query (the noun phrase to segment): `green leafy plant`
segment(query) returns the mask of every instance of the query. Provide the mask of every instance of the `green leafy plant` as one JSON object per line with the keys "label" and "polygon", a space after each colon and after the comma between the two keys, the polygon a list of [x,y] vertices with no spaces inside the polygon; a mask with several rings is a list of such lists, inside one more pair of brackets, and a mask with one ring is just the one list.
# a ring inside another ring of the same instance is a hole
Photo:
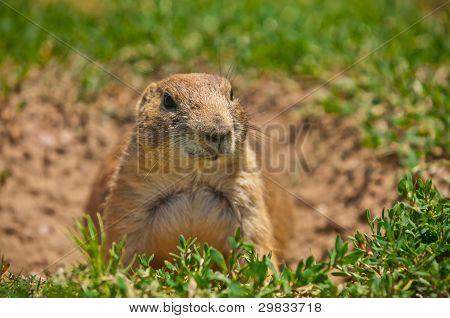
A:
{"label": "green leafy plant", "polygon": [[[330,250],[328,260],[317,261],[312,257],[300,261],[294,270],[283,266],[277,271],[269,255],[258,255],[253,245],[243,242],[239,230],[230,238],[231,254],[225,257],[216,249],[207,245],[199,246],[194,239],[179,238],[178,252],[160,268],[152,268],[153,256],[139,255],[135,261],[125,266],[120,262],[125,240],[113,245],[108,253],[109,257],[105,260],[105,239],[100,219],[100,235],[96,230],[92,220],[88,218],[85,224],[77,223],[73,236],[75,242],[88,259],[68,270],[60,270],[46,277],[14,275],[8,271],[9,265],[1,260],[0,296],[5,297],[449,297],[450,265],[449,249],[450,245],[449,199],[441,196],[432,186],[431,181],[413,180],[410,174],[400,181],[398,188],[399,193],[404,200],[383,212],[380,217],[372,217],[367,211],[367,218],[371,234],[357,233],[346,243],[338,235],[334,248]],[[344,282],[337,284],[332,276],[344,277]]]}
{"label": "green leafy plant", "polygon": [[355,249],[346,255],[346,245],[337,241],[335,250],[332,254],[336,253],[338,260],[335,265],[338,270],[335,274],[350,278],[352,283],[343,291],[343,295],[355,297],[359,296],[388,297],[393,295],[401,297],[448,297],[450,282],[450,203],[448,199],[441,196],[432,186],[431,179],[424,183],[420,178],[415,183],[408,174],[398,185],[399,194],[405,201],[396,203],[393,207],[382,213],[381,217],[372,218],[368,210],[366,214],[371,234],[356,233],[351,239]]}

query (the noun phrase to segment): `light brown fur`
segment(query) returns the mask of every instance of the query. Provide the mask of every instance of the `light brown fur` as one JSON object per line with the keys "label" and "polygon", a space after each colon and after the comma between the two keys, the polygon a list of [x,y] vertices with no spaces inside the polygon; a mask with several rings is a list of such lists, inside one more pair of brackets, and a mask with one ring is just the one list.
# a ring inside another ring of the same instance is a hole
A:
{"label": "light brown fur", "polygon": [[[275,251],[276,256],[281,256],[284,245],[289,236],[290,212],[277,214],[278,207],[273,207],[270,216],[266,206],[266,201],[272,204],[288,204],[293,201],[280,199],[280,194],[271,192],[269,201],[264,199],[264,187],[254,153],[247,140],[247,118],[243,106],[230,96],[230,83],[224,78],[206,74],[178,74],[149,86],[138,103],[136,124],[119,160],[111,159],[107,161],[95,183],[87,207],[87,212],[94,214],[98,211],[103,214],[107,239],[109,245],[127,235],[127,244],[123,260],[128,263],[136,253],[155,254],[154,265],[161,266],[165,260],[170,259],[169,253],[175,252],[180,233],[187,237],[196,237],[199,243],[207,242],[227,255],[229,251],[228,238],[240,227],[245,240],[253,242],[260,254]],[[165,107],[164,97],[169,93],[177,105],[176,110]],[[217,133],[224,137],[221,143],[211,142],[210,135]]]}

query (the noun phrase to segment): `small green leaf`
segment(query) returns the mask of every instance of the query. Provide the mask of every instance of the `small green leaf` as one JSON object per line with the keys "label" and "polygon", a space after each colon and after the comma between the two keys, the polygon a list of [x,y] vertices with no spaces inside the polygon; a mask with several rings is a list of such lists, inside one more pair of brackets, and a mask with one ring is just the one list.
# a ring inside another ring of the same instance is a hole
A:
{"label": "small green leaf", "polygon": [[214,263],[220,267],[222,271],[226,272],[227,270],[227,268],[225,260],[222,254],[216,249],[212,247],[210,249],[211,260],[212,259]]}
{"label": "small green leaf", "polygon": [[344,264],[353,264],[360,258],[364,255],[364,251],[360,250],[356,250],[351,252],[350,253],[343,257],[342,262]]}

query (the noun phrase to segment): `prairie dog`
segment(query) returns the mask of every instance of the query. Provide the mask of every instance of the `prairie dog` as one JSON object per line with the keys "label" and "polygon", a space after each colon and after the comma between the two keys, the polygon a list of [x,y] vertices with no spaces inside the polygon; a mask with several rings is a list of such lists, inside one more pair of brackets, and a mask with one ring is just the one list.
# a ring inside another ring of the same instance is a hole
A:
{"label": "prairie dog", "polygon": [[[275,263],[282,257],[282,251],[290,232],[292,207],[289,200],[280,199],[280,190],[275,187],[266,196],[255,154],[247,140],[248,120],[245,109],[234,96],[230,82],[223,77],[207,74],[194,73],[173,75],[147,87],[137,105],[136,122],[126,145],[119,159],[111,159],[106,162],[94,185],[87,207],[87,213],[94,214],[99,211],[103,217],[107,240],[109,245],[126,235],[127,241],[123,261],[128,263],[136,253],[154,254],[154,266],[160,266],[171,257],[168,253],[176,253],[179,234],[188,237],[196,237],[199,243],[206,242],[227,255],[230,249],[228,238],[240,226],[243,239],[253,243],[260,254],[274,251]],[[272,205],[269,213],[267,203]]]}

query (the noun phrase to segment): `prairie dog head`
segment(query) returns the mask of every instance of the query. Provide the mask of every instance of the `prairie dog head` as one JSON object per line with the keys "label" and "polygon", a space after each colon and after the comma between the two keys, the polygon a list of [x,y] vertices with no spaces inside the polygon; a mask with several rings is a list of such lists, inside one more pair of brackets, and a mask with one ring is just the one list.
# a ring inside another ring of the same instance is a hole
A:
{"label": "prairie dog head", "polygon": [[158,148],[163,151],[169,151],[171,156],[175,156],[189,160],[205,160],[214,161],[219,158],[225,159],[234,157],[242,145],[246,137],[248,121],[245,110],[234,95],[230,82],[223,77],[207,74],[193,73],[191,74],[176,74],[158,82],[149,85],[138,103],[137,129],[139,146],[149,150]]}

